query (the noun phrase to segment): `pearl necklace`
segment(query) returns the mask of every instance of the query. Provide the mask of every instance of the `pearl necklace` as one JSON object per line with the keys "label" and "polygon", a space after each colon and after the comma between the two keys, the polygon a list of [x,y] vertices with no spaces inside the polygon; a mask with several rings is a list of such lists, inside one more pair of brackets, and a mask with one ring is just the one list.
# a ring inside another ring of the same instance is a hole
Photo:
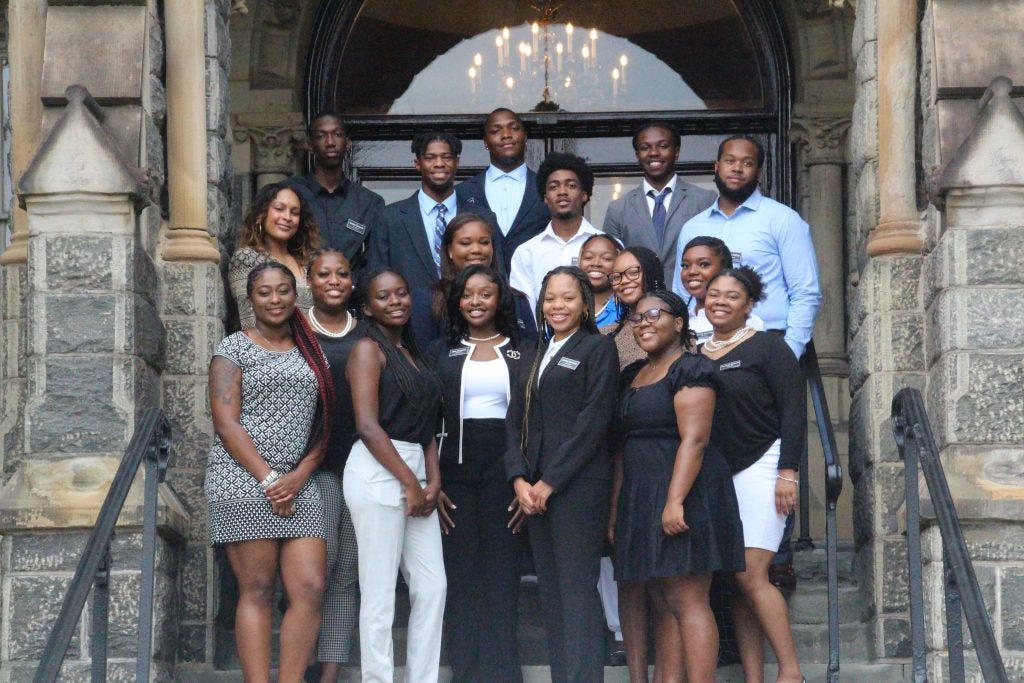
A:
{"label": "pearl necklace", "polygon": [[711,352],[716,352],[733,344],[740,340],[747,332],[753,330],[750,327],[744,326],[735,333],[727,340],[722,340],[710,339],[704,343],[704,348]]}
{"label": "pearl necklace", "polygon": [[503,335],[499,332],[491,336],[483,338],[475,337],[467,335],[467,339],[471,341],[478,342],[484,342],[491,341],[498,338]]}
{"label": "pearl necklace", "polygon": [[314,314],[314,309],[310,309],[308,317],[312,326],[316,332],[330,338],[341,338],[348,334],[354,326],[354,318],[351,313],[348,313],[345,327],[339,332],[333,332],[329,330],[321,323],[317,320]]}

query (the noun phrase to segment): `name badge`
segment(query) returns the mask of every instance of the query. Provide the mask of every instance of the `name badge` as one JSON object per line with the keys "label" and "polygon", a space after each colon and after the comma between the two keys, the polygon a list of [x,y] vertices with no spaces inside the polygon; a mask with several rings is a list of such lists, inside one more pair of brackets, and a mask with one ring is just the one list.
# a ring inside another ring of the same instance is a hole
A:
{"label": "name badge", "polygon": [[356,221],[349,219],[346,223],[346,228],[360,235],[364,235],[366,231],[366,226]]}
{"label": "name badge", "polygon": [[577,256],[572,256],[570,265],[574,267],[578,267],[579,261],[579,257]]}
{"label": "name badge", "polygon": [[563,367],[571,370],[575,370],[580,365],[580,361],[572,359],[567,357],[563,357],[557,364],[559,367]]}
{"label": "name badge", "polygon": [[454,348],[449,351],[448,357],[454,357],[466,355],[470,351],[469,347],[462,347],[458,348]]}
{"label": "name badge", "polygon": [[738,361],[734,361],[724,364],[720,365],[719,370],[724,371],[734,369],[741,367],[741,360],[736,360]]}

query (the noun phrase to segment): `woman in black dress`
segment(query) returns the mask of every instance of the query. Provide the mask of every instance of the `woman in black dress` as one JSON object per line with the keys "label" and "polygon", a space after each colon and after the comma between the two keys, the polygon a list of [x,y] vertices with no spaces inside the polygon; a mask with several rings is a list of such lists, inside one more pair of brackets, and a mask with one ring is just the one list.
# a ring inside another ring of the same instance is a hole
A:
{"label": "woman in black dress", "polygon": [[518,540],[508,527],[509,515],[507,506],[514,493],[505,475],[503,455],[506,417],[511,381],[532,358],[520,345],[508,286],[500,275],[486,265],[470,265],[454,278],[448,300],[447,339],[435,343],[431,357],[444,390],[444,421],[439,445],[441,474],[444,487],[439,510],[445,534],[443,538],[448,591],[446,612],[448,655],[456,683],[483,681],[496,683],[521,681],[521,673],[517,654]]}
{"label": "woman in black dress", "polygon": [[[616,578],[625,596],[643,597],[644,587],[663,613],[669,614],[683,644],[686,679],[692,683],[714,680],[719,635],[708,599],[713,572],[743,570],[742,532],[730,475],[721,452],[708,446],[716,395],[716,375],[706,358],[685,353],[692,337],[686,305],[672,292],[660,290],[644,295],[628,320],[637,343],[649,357],[628,366],[622,375],[627,386],[619,402],[618,415],[623,456],[616,460],[613,500],[616,510],[614,529]],[[636,657],[635,642],[627,640],[627,655],[633,664]],[[679,675],[664,670],[665,679]]]}
{"label": "woman in black dress", "polygon": [[553,683],[601,681],[603,677],[605,620],[596,587],[607,522],[611,473],[609,439],[618,381],[618,364],[613,340],[598,333],[594,323],[593,295],[586,275],[576,267],[560,266],[545,275],[539,296],[537,318],[546,322],[552,337],[544,339],[526,377],[514,387],[507,418],[506,472],[515,489],[519,513],[526,516],[545,620]]}
{"label": "woman in black dress", "polygon": [[405,680],[409,683],[437,683],[446,585],[440,529],[436,512],[440,481],[435,432],[440,417],[441,389],[435,375],[427,368],[418,352],[409,322],[412,309],[411,293],[402,275],[385,268],[361,276],[358,299],[366,324],[366,335],[355,344],[345,371],[351,388],[358,438],[346,461],[342,486],[356,532],[361,601],[359,622],[361,670],[364,681],[392,681],[394,676],[392,625],[394,620],[396,575],[400,568],[409,588],[412,609],[409,618]]}
{"label": "woman in black dress", "polygon": [[316,476],[324,502],[327,545],[327,585],[323,604],[316,659],[322,664],[320,683],[336,683],[341,673],[341,665],[349,660],[353,631],[358,619],[358,578],[356,538],[350,514],[344,500],[341,477],[346,459],[355,438],[355,422],[350,390],[345,374],[349,354],[356,341],[365,335],[365,324],[357,320],[347,307],[353,290],[353,280],[348,260],[340,250],[323,249],[313,254],[307,275],[314,304],[307,317],[329,363],[336,393],[330,438],[327,442],[325,457]]}

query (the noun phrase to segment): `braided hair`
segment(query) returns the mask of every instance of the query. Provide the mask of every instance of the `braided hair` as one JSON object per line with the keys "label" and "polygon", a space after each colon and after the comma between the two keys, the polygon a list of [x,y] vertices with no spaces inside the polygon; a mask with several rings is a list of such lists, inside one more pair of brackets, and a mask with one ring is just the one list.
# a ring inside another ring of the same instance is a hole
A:
{"label": "braided hair", "polygon": [[[360,275],[353,298],[360,317],[368,322],[365,335],[375,341],[384,355],[386,364],[394,370],[397,383],[406,398],[410,400],[417,400],[415,381],[417,368],[412,365],[406,357],[385,334],[377,322],[364,313],[363,308],[368,304],[370,297],[370,288],[374,280],[383,275],[390,274],[397,277],[408,287],[407,279],[394,269],[384,267],[371,270]],[[408,350],[421,372],[425,372],[434,382],[438,381],[425,362],[416,342],[411,325],[407,323],[403,328],[401,334],[401,345]]]}
{"label": "braided hair", "polygon": [[[315,446],[325,446],[331,431],[333,410],[335,399],[335,389],[328,362],[318,341],[304,314],[296,307],[288,321],[289,329],[294,343],[316,378],[317,383],[318,401],[309,438],[307,442],[307,453]],[[251,297],[255,282],[265,271],[273,269],[283,272],[295,291],[296,279],[290,268],[279,262],[270,260],[255,266],[248,275],[246,288],[247,296]]]}
{"label": "braided hair", "polygon": [[513,346],[518,347],[519,341],[519,332],[510,287],[500,275],[491,267],[477,264],[468,266],[456,276],[451,285],[446,304],[446,333],[448,344],[454,346],[469,335],[469,327],[460,310],[460,303],[469,279],[477,274],[486,278],[498,288],[498,306],[494,322],[496,331],[510,339]]}
{"label": "braided hair", "polygon": [[[637,260],[641,268],[641,288],[644,293],[665,288],[663,265],[657,255],[648,248],[640,246],[630,246],[621,250],[620,254],[629,253]],[[628,307],[622,300],[617,300],[619,321],[616,328],[608,335],[614,339],[624,329],[629,313]]]}

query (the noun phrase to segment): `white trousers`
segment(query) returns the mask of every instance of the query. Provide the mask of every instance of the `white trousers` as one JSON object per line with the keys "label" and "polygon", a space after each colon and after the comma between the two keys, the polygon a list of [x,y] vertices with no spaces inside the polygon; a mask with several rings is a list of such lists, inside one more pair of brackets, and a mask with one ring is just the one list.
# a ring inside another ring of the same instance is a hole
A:
{"label": "white trousers", "polygon": [[733,475],[733,479],[744,536],[744,547],[769,550],[774,553],[778,551],[784,533],[787,516],[777,513],[775,503],[775,489],[777,482],[781,442],[777,439],[764,455],[749,467]]}
{"label": "white trousers", "polygon": [[[411,612],[409,617],[405,682],[410,683],[434,683],[438,682],[443,618],[447,588],[440,530],[436,512],[425,518],[406,517],[401,484],[378,462],[361,441],[357,441],[348,457],[343,478],[345,499],[350,511],[358,546],[358,568],[361,597],[359,624],[362,682],[393,683],[394,671],[392,630],[395,608],[395,587],[397,572],[401,571],[409,588]],[[415,474],[425,483],[424,450],[417,444],[393,441],[397,451]]]}
{"label": "white trousers", "polygon": [[610,557],[602,557],[600,575],[597,587],[600,595],[608,628],[614,635],[615,640],[621,642],[623,638],[619,616],[617,583],[614,578],[614,567]]}

